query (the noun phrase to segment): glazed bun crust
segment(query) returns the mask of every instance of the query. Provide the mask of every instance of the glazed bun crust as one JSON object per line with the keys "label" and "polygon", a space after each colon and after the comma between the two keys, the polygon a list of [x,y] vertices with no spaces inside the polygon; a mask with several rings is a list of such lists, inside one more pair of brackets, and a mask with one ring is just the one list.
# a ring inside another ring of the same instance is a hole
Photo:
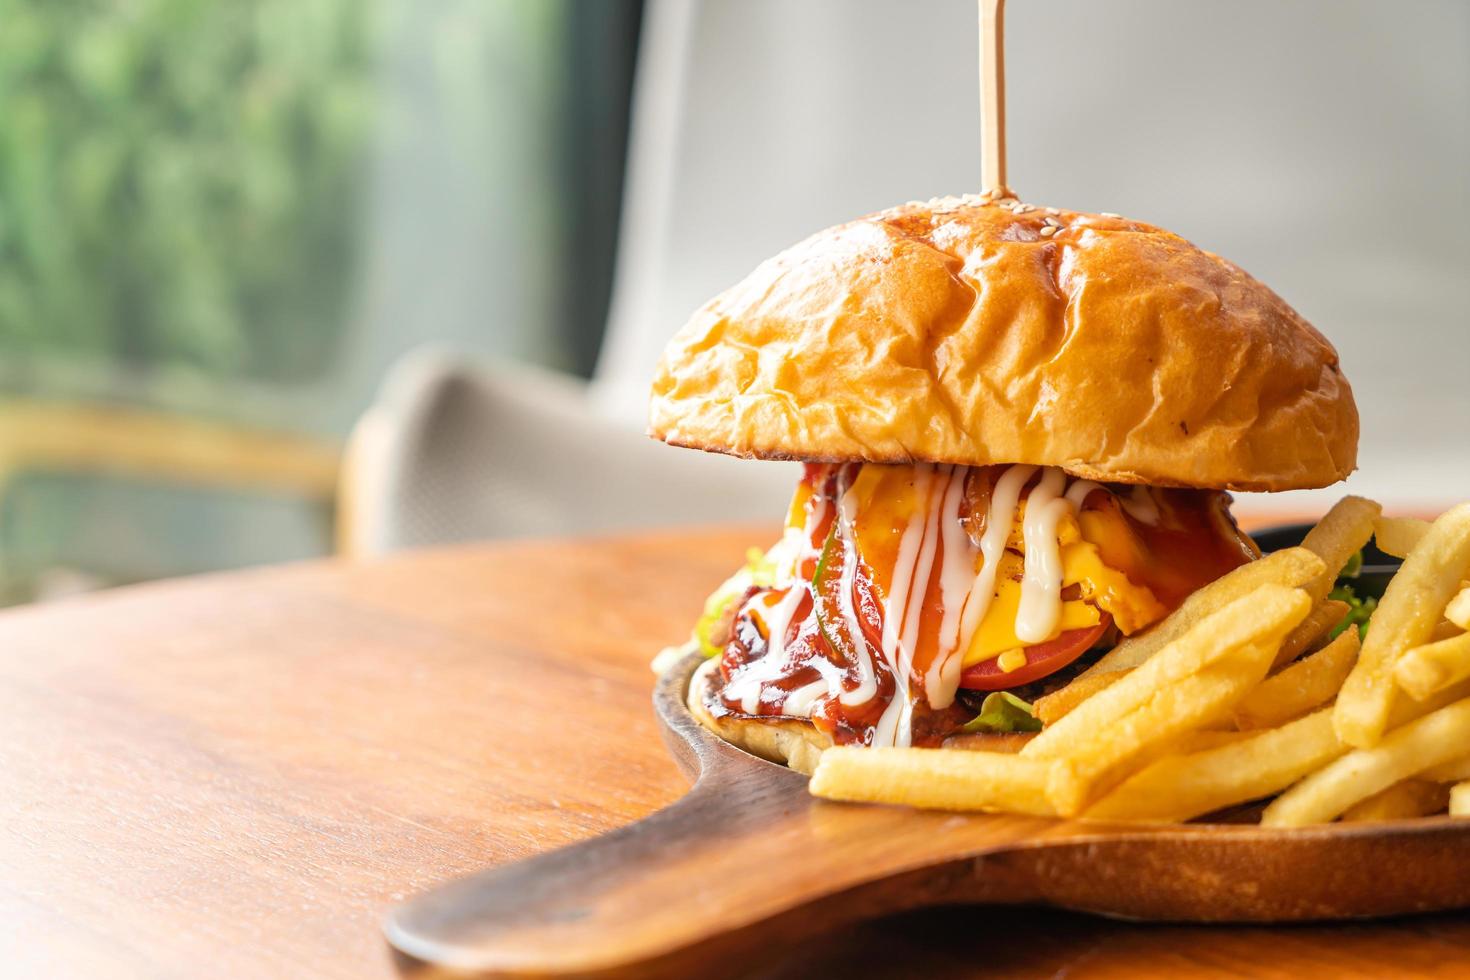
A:
{"label": "glazed bun crust", "polygon": [[1167,231],[1131,220],[966,197],[909,204],[828,229],[765,262],[747,278],[700,309],[666,348],[652,389],[650,434],[671,444],[748,457],[830,462],[1041,463],[1097,480],[1172,486],[1271,491],[1326,486],[1355,469],[1359,416],[1333,346],[1276,294],[1239,268]]}

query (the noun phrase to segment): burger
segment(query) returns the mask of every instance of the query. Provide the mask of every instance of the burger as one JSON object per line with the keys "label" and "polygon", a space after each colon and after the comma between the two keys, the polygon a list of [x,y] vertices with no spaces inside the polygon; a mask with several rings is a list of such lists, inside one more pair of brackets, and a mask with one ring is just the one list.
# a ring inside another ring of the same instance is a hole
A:
{"label": "burger", "polygon": [[1286,302],[1238,267],[1163,229],[1115,216],[1033,206],[1010,197],[968,196],[910,203],[820,232],[773,258],[699,310],[667,346],[652,386],[650,435],[674,446],[804,465],[778,543],[751,559],[711,596],[688,647],[705,657],[687,692],[692,713],[718,735],[762,757],[809,772],[828,745],[937,746],[974,734],[1036,729],[1030,701],[1077,673],[1121,638],[1147,631],[1198,588],[1261,554],[1232,518],[1230,492],[1317,488],[1342,480],[1354,469],[1359,418],[1333,346]]}

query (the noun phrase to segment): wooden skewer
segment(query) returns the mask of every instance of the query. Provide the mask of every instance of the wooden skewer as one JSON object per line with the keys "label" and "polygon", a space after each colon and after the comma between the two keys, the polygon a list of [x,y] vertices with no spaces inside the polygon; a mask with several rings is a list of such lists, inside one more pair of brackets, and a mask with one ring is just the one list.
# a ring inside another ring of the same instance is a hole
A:
{"label": "wooden skewer", "polygon": [[996,198],[1013,196],[1007,184],[1005,141],[1005,97],[1003,0],[979,0],[979,29],[982,156],[982,189]]}

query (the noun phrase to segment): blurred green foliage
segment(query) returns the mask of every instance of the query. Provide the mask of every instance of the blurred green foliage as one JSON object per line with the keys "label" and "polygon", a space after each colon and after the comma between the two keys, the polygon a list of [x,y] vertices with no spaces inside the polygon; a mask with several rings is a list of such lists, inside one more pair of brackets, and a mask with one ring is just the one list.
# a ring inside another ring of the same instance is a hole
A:
{"label": "blurred green foliage", "polygon": [[373,21],[363,0],[0,0],[0,356],[7,360],[88,357],[112,365],[186,368],[218,376],[297,381],[320,374],[342,334],[359,236],[374,104]]}
{"label": "blurred green foliage", "polygon": [[[569,46],[576,0],[0,0],[0,399],[130,404],[163,414],[210,417],[235,425],[333,438],[346,429],[382,370],[411,346],[436,341],[549,363],[565,360],[568,331],[561,325],[566,259],[568,215],[585,213],[568,202],[569,65],[589,67]],[[330,548],[330,517],[318,503],[214,484],[188,485],[97,469],[30,470],[20,459],[18,476],[0,488],[0,605],[92,584],[123,582],[305,557]]]}

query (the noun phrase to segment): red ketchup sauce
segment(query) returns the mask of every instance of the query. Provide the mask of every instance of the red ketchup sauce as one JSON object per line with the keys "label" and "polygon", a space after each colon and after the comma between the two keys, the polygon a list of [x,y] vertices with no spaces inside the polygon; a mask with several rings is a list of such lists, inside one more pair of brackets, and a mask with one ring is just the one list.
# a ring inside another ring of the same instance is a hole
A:
{"label": "red ketchup sauce", "polygon": [[[737,602],[719,669],[727,685],[751,668],[763,671],[755,710],[722,692],[709,707],[717,715],[769,717],[788,715],[787,698],[820,682],[831,692],[856,692],[862,679],[851,623],[857,622],[876,684],[871,697],[853,705],[827,692],[810,701],[810,721],[840,744],[872,744],[876,724],[902,686],[909,690],[911,744],[932,747],[959,730],[975,713],[957,701],[940,710],[929,707],[923,673],[932,656],[942,609],[937,559],[923,595],[920,637],[907,685],[900,685],[882,652],[885,609],[875,590],[873,570],[854,540],[848,547],[836,529],[840,492],[852,482],[859,464],[808,464],[801,480],[810,493],[805,503],[805,543],[793,586],[751,589]],[[1228,514],[1229,495],[1218,491],[1155,489],[1151,493],[1157,513],[1151,523],[1132,516],[1113,492],[1092,491],[1085,499],[1078,520],[1100,532],[1083,536],[1096,545],[1103,563],[1149,589],[1171,611],[1193,591],[1259,554],[1250,539],[1241,534]],[[958,518],[973,543],[983,534],[991,489],[1005,466],[970,469]],[[786,628],[780,664],[758,664],[773,648],[769,631],[773,612],[789,595],[789,589],[802,590]],[[845,563],[856,560],[851,578],[853,618],[841,614]]]}

